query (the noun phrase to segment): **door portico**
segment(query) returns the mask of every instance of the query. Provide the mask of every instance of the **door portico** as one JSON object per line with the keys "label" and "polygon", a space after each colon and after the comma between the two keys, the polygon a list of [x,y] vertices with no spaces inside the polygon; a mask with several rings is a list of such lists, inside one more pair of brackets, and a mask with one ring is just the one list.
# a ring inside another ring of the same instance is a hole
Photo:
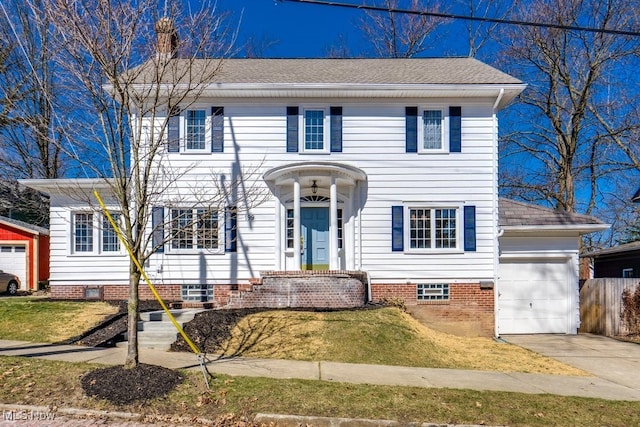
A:
{"label": "door portico", "polygon": [[[264,175],[264,179],[269,185],[276,199],[275,208],[275,256],[274,269],[279,270],[321,269],[340,270],[355,270],[359,263],[356,259],[356,242],[359,238],[357,231],[361,201],[359,197],[361,183],[366,182],[366,174],[358,168],[348,165],[329,162],[301,162],[273,168]],[[314,220],[303,217],[306,215],[315,216]],[[319,219],[318,215],[324,215],[324,219]]]}

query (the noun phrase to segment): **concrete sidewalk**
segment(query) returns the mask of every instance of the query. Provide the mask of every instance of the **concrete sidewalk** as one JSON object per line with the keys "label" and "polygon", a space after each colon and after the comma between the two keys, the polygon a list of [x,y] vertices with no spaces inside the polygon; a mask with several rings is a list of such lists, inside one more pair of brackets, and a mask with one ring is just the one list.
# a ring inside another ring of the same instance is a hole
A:
{"label": "concrete sidewalk", "polygon": [[[210,372],[238,376],[254,376],[287,379],[305,379],[364,384],[448,388],[515,392],[535,394],[545,393],[567,396],[592,397],[613,400],[627,400],[640,401],[640,381],[632,384],[612,378],[597,376],[578,377],[537,374],[494,372],[354,364],[318,361],[314,362],[284,360],[236,358],[208,361],[207,365]],[[17,356],[74,362],[84,362],[106,364],[123,364],[127,349],[117,347],[109,348],[95,348],[72,345],[43,344],[14,341],[0,340],[0,356]],[[140,361],[173,369],[199,369],[200,365],[196,354],[140,349]],[[564,360],[567,364],[572,364],[570,360]]]}

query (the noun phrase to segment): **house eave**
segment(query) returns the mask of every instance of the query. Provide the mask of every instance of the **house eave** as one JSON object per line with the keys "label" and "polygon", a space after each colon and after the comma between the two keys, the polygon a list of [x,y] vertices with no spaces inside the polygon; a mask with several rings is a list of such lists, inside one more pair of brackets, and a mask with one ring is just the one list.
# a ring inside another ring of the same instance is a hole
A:
{"label": "house eave", "polygon": [[[445,98],[482,98],[496,100],[503,92],[495,109],[500,110],[508,104],[526,88],[526,84],[365,84],[343,83],[207,83],[196,87],[185,84],[162,84],[160,88],[160,96],[168,96],[172,93],[189,92],[197,93],[199,97],[224,98],[354,98],[369,99],[373,98],[388,99]],[[149,93],[147,84],[137,84],[132,86],[133,91],[141,94]]]}
{"label": "house eave", "polygon": [[100,178],[88,178],[84,179],[80,178],[64,179],[28,179],[18,180],[23,185],[49,195],[54,194],[65,194],[72,190],[108,190],[110,187],[108,180]]}
{"label": "house eave", "polygon": [[556,225],[531,225],[509,226],[500,226],[499,228],[506,233],[521,233],[530,234],[550,232],[573,234],[586,234],[594,232],[603,231],[609,229],[611,225],[609,224],[560,224]]}

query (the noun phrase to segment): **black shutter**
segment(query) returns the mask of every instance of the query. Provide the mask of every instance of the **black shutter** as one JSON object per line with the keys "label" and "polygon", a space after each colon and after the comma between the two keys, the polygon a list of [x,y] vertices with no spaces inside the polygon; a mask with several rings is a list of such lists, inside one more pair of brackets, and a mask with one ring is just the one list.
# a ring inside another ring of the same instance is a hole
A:
{"label": "black shutter", "polygon": [[342,152],[342,107],[330,107],[330,128],[331,126],[330,135],[330,152]]}
{"label": "black shutter", "polygon": [[224,107],[212,107],[211,111],[212,119],[212,135],[211,152],[224,152]]}
{"label": "black shutter", "polygon": [[237,252],[237,210],[235,206],[228,206],[225,210],[225,252]]}
{"label": "black shutter", "polygon": [[464,206],[464,251],[476,251],[476,210],[475,206]]}
{"label": "black shutter", "polygon": [[152,207],[152,242],[153,250],[158,253],[164,253],[164,207]]}
{"label": "black shutter", "polygon": [[287,137],[286,148],[287,152],[298,152],[298,117],[299,111],[298,107],[287,107],[286,111],[287,117]]}
{"label": "black shutter", "polygon": [[404,218],[403,211],[404,210],[403,206],[392,206],[392,251],[404,251],[403,242],[404,231],[403,228],[403,222]]}
{"label": "black shutter", "polygon": [[171,115],[168,120],[167,129],[168,152],[180,152],[180,115],[178,114],[176,115]]}
{"label": "black shutter", "polygon": [[456,107],[454,106],[449,108],[449,142],[450,152],[461,152],[461,107]]}
{"label": "black shutter", "polygon": [[417,107],[406,107],[406,153],[417,153],[418,135],[418,111]]}

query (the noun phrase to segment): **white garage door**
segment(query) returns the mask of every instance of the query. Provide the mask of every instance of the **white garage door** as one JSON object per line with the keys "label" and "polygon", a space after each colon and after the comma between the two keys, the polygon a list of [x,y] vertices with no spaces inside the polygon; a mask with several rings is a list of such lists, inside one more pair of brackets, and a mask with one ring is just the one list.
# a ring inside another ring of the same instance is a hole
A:
{"label": "white garage door", "polygon": [[12,245],[0,243],[0,270],[14,274],[15,274],[21,279],[21,288],[26,289],[27,285],[26,279],[27,279],[26,245]]}
{"label": "white garage door", "polygon": [[499,334],[561,333],[568,333],[570,317],[569,282],[568,267],[566,259],[560,260],[500,261],[500,276],[498,301]]}

